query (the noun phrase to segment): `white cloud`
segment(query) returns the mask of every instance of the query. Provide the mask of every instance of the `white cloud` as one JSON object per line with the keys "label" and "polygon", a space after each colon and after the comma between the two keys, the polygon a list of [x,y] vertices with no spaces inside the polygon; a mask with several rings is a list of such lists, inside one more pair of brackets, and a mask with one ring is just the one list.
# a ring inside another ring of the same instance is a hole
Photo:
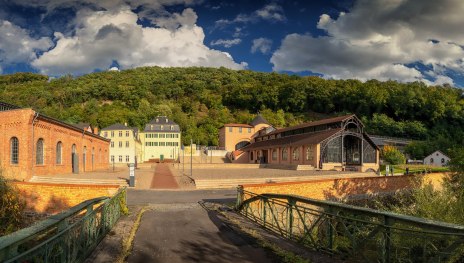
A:
{"label": "white cloud", "polygon": [[241,43],[241,39],[237,38],[233,39],[220,39],[212,41],[211,42],[210,44],[213,46],[222,46],[226,48],[229,48],[235,45],[237,45]]}
{"label": "white cloud", "polygon": [[253,40],[251,50],[252,53],[256,53],[258,51],[264,54],[268,53],[271,49],[272,44],[272,40],[271,39],[263,38],[258,38]]}
{"label": "white cloud", "polygon": [[7,66],[19,63],[28,63],[36,58],[36,52],[48,50],[53,44],[49,38],[45,37],[36,39],[31,37],[28,31],[15,25],[8,21],[0,20],[0,74],[5,66]]}
{"label": "white cloud", "polygon": [[240,14],[236,16],[233,20],[223,19],[217,20],[215,23],[215,27],[218,28],[224,27],[228,25],[239,23],[244,23],[242,24],[251,23],[255,23],[262,20],[270,22],[279,22],[286,21],[286,17],[284,11],[282,7],[275,3],[271,3],[266,5],[262,8],[255,11],[250,14]]}
{"label": "white cloud", "polygon": [[[284,38],[280,47],[272,56],[271,61],[277,71],[287,70],[296,72],[309,71],[320,73],[329,78],[357,78],[362,80],[377,78],[382,80],[391,79],[402,81],[422,80],[431,84],[453,81],[443,73],[447,70],[451,70],[464,73],[464,36],[461,29],[464,24],[464,6],[460,0],[445,0],[438,3],[433,0],[416,1],[412,0],[357,0],[349,12],[340,14],[335,20],[326,14],[321,15],[317,27],[326,32],[328,36],[314,37],[308,34],[290,34]],[[415,63],[422,63],[432,68],[435,75],[423,74],[419,70],[406,66]],[[424,77],[431,77],[435,80],[427,82]]]}
{"label": "white cloud", "polygon": [[196,15],[194,11],[188,8],[181,14],[173,14],[171,18],[160,19],[160,24],[168,28],[143,27],[136,22],[140,18],[127,6],[116,10],[108,11],[99,11],[81,10],[77,14],[74,26],[75,34],[71,36],[66,36],[61,33],[55,33],[56,46],[33,61],[32,65],[45,74],[58,75],[69,73],[79,74],[91,72],[95,69],[107,70],[115,60],[122,69],[140,66],[199,66],[218,67],[222,66],[234,69],[240,69],[247,67],[245,63],[235,63],[230,54],[209,48],[203,44],[205,35],[201,27],[196,26]]}

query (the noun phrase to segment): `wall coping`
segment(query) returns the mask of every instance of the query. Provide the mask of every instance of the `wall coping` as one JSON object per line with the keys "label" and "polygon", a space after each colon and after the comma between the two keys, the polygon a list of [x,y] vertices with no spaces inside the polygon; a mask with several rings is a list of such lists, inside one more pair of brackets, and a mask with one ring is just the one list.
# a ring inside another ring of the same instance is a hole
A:
{"label": "wall coping", "polygon": [[91,184],[58,184],[50,183],[30,182],[12,182],[13,185],[24,185],[41,186],[45,186],[62,187],[81,188],[120,188],[120,186],[115,184],[101,184],[97,185]]}

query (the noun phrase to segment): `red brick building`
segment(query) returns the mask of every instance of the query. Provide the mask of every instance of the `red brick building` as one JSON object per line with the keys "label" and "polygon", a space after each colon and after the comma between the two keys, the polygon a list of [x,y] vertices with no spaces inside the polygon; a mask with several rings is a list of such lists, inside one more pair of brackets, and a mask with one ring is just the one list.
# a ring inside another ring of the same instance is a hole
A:
{"label": "red brick building", "polygon": [[94,133],[41,114],[30,108],[22,108],[9,104],[0,102],[0,166],[5,177],[21,180],[26,180],[35,175],[48,175],[72,173],[80,173],[108,168],[108,163],[109,140],[99,136],[97,129]]}

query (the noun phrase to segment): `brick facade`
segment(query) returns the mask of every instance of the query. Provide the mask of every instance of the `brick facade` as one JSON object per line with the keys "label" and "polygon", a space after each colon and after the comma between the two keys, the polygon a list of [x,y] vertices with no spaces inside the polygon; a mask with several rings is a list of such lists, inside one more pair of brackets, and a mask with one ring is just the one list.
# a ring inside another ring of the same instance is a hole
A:
{"label": "brick facade", "polygon": [[[72,147],[75,146],[78,163],[78,169],[79,173],[108,168],[108,161],[109,141],[95,134],[91,133],[49,117],[43,116],[30,109],[12,109],[0,112],[0,166],[3,172],[3,175],[9,178],[19,180],[26,180],[35,175],[48,175],[72,173]],[[36,164],[36,146],[39,139],[43,139],[44,151],[44,159],[43,164]],[[18,139],[18,164],[12,163],[11,146],[11,140],[14,136]],[[57,163],[57,143],[61,141],[61,163]]]}

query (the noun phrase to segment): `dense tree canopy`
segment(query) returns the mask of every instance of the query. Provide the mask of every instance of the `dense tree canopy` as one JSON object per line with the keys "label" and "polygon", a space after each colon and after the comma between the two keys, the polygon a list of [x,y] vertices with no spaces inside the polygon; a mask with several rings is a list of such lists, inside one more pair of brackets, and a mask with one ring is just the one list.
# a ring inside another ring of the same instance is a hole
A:
{"label": "dense tree canopy", "polygon": [[132,125],[142,128],[145,123],[158,114],[171,116],[182,127],[184,143],[192,139],[199,144],[218,144],[217,131],[225,122],[249,122],[259,110],[272,124],[281,127],[297,124],[302,122],[335,115],[354,113],[361,117],[367,128],[367,133],[390,136],[404,137],[425,141],[440,140],[446,144],[440,146],[443,152],[454,145],[462,145],[464,141],[464,103],[461,90],[447,86],[427,86],[420,82],[409,83],[405,84],[392,81],[381,82],[376,80],[361,82],[357,80],[328,80],[313,76],[303,77],[284,74],[255,72],[246,70],[236,71],[223,68],[173,68],[145,67],[117,72],[99,72],[78,77],[66,76],[52,80],[46,76],[29,73],[21,73],[0,76],[0,100],[26,107],[32,107],[47,115],[73,123],[84,121],[100,127],[105,127],[117,122],[127,122]]}

